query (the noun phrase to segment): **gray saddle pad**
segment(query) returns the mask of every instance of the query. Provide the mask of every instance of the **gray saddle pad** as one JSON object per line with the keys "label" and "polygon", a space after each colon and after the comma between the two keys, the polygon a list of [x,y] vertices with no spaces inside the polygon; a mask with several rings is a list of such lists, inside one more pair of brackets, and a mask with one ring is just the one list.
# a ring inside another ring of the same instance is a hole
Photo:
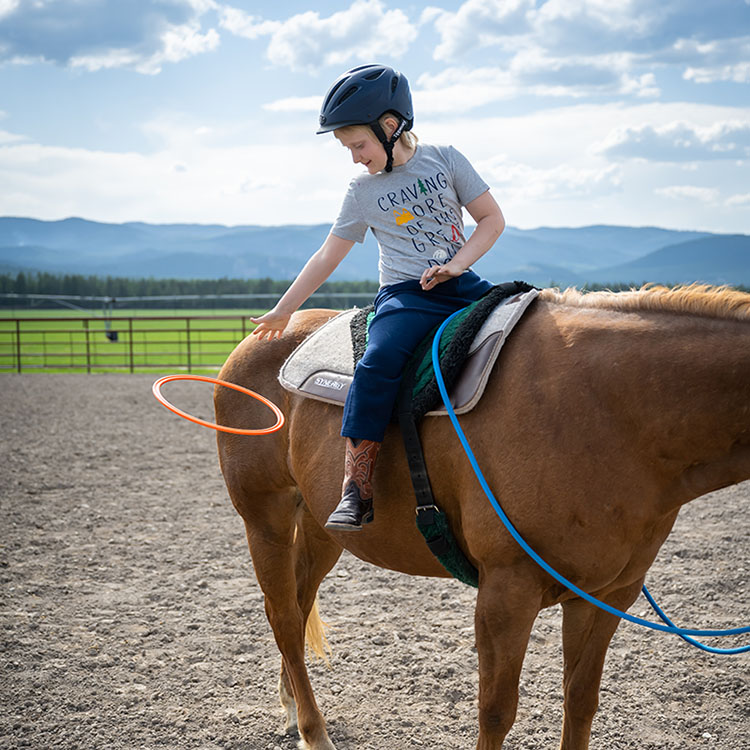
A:
{"label": "gray saddle pad", "polygon": [[[279,381],[284,388],[303,396],[343,406],[353,378],[355,358],[350,325],[352,318],[360,311],[356,308],[340,313],[306,338],[292,353],[282,366],[279,375]],[[535,289],[508,297],[492,311],[473,340],[460,375],[450,393],[451,403],[457,414],[464,414],[474,408],[483,393],[493,366],[506,339],[531,302],[539,295]],[[427,412],[428,416],[448,415],[445,406]]]}

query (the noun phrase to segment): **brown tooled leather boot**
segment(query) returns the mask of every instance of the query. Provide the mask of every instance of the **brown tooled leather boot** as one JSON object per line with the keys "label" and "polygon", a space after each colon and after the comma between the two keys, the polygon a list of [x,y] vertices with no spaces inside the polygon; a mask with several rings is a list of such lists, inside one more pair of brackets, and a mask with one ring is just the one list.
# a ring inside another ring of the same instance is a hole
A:
{"label": "brown tooled leather boot", "polygon": [[326,522],[325,528],[342,531],[360,531],[362,526],[373,521],[373,501],[372,478],[376,458],[380,447],[380,443],[364,439],[359,440],[346,437],[345,469],[341,500]]}

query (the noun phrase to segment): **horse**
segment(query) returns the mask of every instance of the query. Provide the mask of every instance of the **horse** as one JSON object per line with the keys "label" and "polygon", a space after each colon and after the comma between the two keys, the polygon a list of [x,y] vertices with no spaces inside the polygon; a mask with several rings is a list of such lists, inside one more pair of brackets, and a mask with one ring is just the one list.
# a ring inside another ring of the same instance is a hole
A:
{"label": "horse", "polygon": [[[516,528],[541,557],[579,588],[623,612],[632,605],[682,506],[701,495],[750,478],[750,295],[726,287],[694,285],[672,289],[652,286],[620,293],[544,290],[514,329],[489,380],[479,406],[460,419],[488,483]],[[265,599],[266,613],[282,658],[279,691],[288,726],[297,729],[306,750],[334,750],[305,667],[305,639],[320,652],[324,645],[316,591],[344,549],[375,565],[417,576],[449,577],[416,528],[409,470],[397,426],[389,425],[374,475],[375,520],[359,533],[326,531],[322,527],[339,498],[343,473],[341,407],[300,397],[281,388],[276,376],[291,350],[337,312],[315,309],[296,312],[281,339],[261,342],[249,334],[229,356],[218,377],[256,390],[279,405],[287,417],[284,428],[270,436],[250,438],[218,433],[219,461],[232,503],[244,521],[253,566]],[[520,671],[533,624],[542,608],[562,605],[564,714],[560,750],[587,750],[606,652],[620,619],[566,590],[525,554],[503,527],[479,485],[446,417],[430,416],[420,426],[425,458],[436,502],[447,515],[459,546],[478,571],[475,629],[479,674],[477,750],[499,750],[516,717]],[[218,424],[246,426],[263,419],[256,402],[218,385],[213,395]]]}

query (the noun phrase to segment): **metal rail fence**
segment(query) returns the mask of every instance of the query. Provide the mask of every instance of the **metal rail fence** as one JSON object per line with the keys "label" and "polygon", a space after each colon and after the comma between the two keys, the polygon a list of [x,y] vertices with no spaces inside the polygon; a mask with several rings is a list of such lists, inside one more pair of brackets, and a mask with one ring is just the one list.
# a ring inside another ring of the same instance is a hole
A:
{"label": "metal rail fence", "polygon": [[25,372],[46,370],[95,372],[118,371],[136,372],[152,370],[183,369],[189,371],[218,369],[232,350],[254,327],[248,314],[202,315],[103,318],[97,317],[0,318],[0,372]]}
{"label": "metal rail fence", "polygon": [[[81,317],[0,317],[0,372],[61,371],[83,371],[88,372],[166,370],[217,370],[232,350],[254,327],[248,314],[224,312],[209,315],[184,313],[165,316],[122,315],[113,313],[117,305],[198,303],[206,305],[244,300],[250,303],[260,303],[266,310],[271,300],[279,299],[277,294],[254,293],[248,294],[163,295],[115,298],[104,296],[30,294],[0,294],[1,304],[58,304],[81,313]],[[310,301],[325,307],[346,308],[361,301],[370,302],[375,292],[318,292],[310,296]],[[92,316],[82,305],[91,303],[102,304],[102,314]]]}

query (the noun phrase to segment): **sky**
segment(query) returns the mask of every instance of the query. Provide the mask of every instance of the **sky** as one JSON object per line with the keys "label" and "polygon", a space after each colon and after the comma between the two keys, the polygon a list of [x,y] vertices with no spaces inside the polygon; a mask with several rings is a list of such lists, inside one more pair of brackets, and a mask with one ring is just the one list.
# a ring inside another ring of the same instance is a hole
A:
{"label": "sky", "polygon": [[361,170],[331,134],[315,135],[323,94],[340,73],[362,63],[386,63],[404,73],[412,85],[416,133],[423,142],[452,145],[465,154],[488,183],[510,226],[522,228],[611,224],[750,234],[750,0],[480,0],[394,3],[389,0],[250,2],[239,0],[0,0],[0,215],[50,220],[76,216],[97,221],[247,225],[316,224],[334,221],[350,179]]}

